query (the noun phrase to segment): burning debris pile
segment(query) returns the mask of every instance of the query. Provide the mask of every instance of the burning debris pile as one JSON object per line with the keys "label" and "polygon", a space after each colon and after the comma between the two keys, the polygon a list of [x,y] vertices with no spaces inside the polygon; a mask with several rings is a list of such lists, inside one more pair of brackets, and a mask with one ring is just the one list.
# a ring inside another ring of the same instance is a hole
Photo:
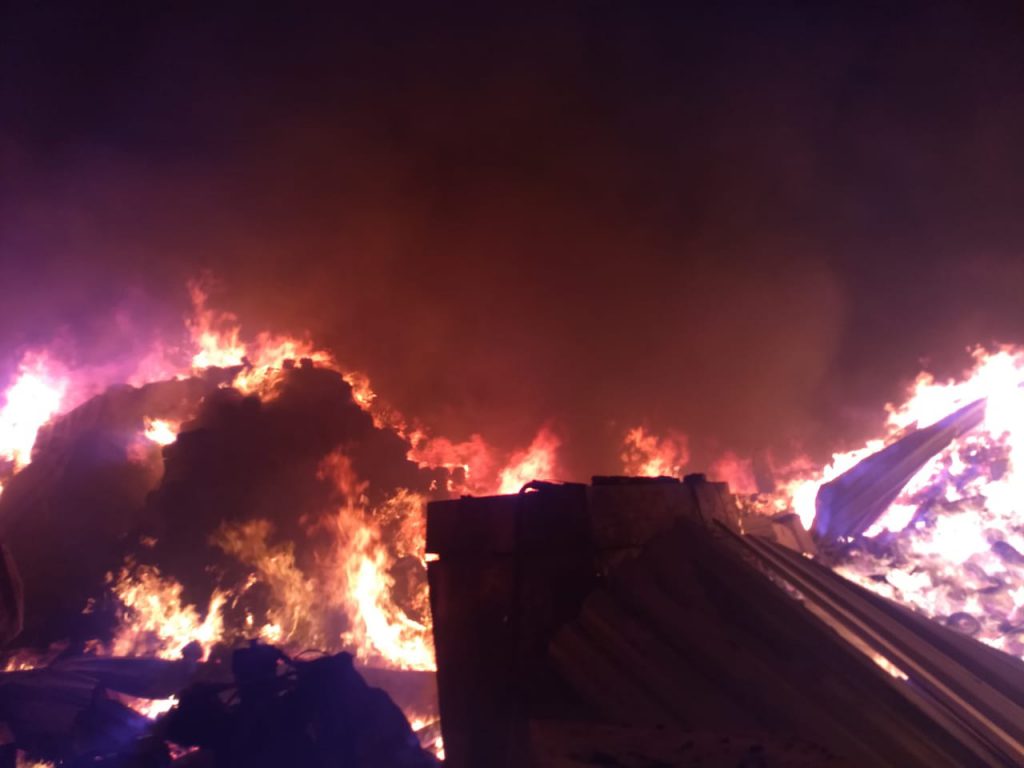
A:
{"label": "burning debris pile", "polygon": [[[424,506],[427,500],[464,492],[517,491],[526,479],[551,473],[558,439],[542,429],[533,445],[505,460],[477,435],[463,444],[436,437],[381,403],[363,375],[343,372],[331,356],[305,340],[262,333],[246,343],[233,316],[208,310],[204,293],[193,285],[194,314],[187,321],[188,338],[179,349],[160,347],[128,373],[66,366],[46,351],[27,352],[0,407],[0,541],[6,567],[0,589],[0,626],[8,671],[25,671],[75,659],[132,658],[179,660],[189,648],[208,661],[257,638],[290,654],[350,652],[361,671],[394,694],[428,747],[441,754],[432,673],[435,666],[424,562]],[[136,709],[152,712],[170,704],[134,702]]]}
{"label": "burning debris pile", "polygon": [[838,456],[823,478],[796,489],[797,502],[819,541],[819,555],[849,579],[1003,651],[1024,659],[1024,449],[1024,353],[1006,348],[993,354],[976,351],[976,365],[961,382],[940,383],[925,375],[919,379],[907,404],[890,410],[891,435],[887,444],[876,442],[859,451]]}
{"label": "burning debris pile", "polygon": [[[415,535],[424,493],[437,476],[405,460],[406,447],[393,433],[374,427],[371,417],[353,402],[349,385],[336,372],[307,365],[286,372],[272,401],[193,382],[173,382],[132,390],[114,390],[87,402],[41,435],[36,461],[18,474],[0,500],[5,543],[19,566],[26,591],[24,642],[39,646],[62,638],[84,647],[104,620],[118,619],[106,650],[121,655],[177,655],[186,643],[230,641],[238,634],[251,633],[285,645],[333,650],[344,635],[366,660],[387,660],[412,669],[431,666],[427,620],[417,609],[415,569],[400,560],[415,557]],[[170,391],[189,390],[203,393],[175,443],[141,450],[138,461],[125,461],[135,438],[124,422],[142,424],[138,406]],[[375,610],[409,617],[407,628],[375,626]],[[390,601],[390,568],[405,578],[407,589],[396,595],[405,608]],[[113,601],[91,593],[106,575]],[[205,610],[188,617],[185,606],[202,606]],[[386,552],[381,542],[384,535],[393,546]],[[91,597],[87,619],[79,617]]]}

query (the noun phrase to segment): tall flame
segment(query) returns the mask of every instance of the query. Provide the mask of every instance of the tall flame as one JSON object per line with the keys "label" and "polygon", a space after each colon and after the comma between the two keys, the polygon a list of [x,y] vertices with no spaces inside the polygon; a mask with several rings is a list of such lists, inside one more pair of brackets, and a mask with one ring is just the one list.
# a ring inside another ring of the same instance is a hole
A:
{"label": "tall flame", "polygon": [[[382,660],[391,666],[407,669],[435,669],[431,627],[408,617],[392,598],[393,579],[389,573],[393,561],[381,541],[379,528],[374,525],[366,507],[366,484],[357,478],[349,460],[342,454],[336,453],[324,460],[320,475],[333,479],[345,499],[329,523],[334,535],[335,547],[327,561],[327,594],[339,596],[348,611],[352,625],[342,636],[343,644],[355,649],[358,657],[368,661]],[[410,506],[412,516],[421,517],[424,500],[401,490],[402,502]],[[424,544],[419,540],[414,546],[421,554]]]}
{"label": "tall flame", "polygon": [[226,597],[221,591],[215,591],[204,616],[200,616],[195,607],[182,602],[182,585],[175,580],[164,577],[156,567],[130,564],[115,575],[110,576],[112,592],[120,602],[120,624],[110,645],[105,651],[116,656],[153,656],[169,659],[180,658],[185,647],[191,643],[197,643],[202,647],[203,655],[207,655],[214,644],[222,640],[224,633],[223,619],[221,613]]}
{"label": "tall flame", "polygon": [[639,426],[629,430],[625,436],[621,458],[623,465],[623,470],[626,474],[645,477],[681,477],[683,467],[689,462],[689,450],[687,436],[680,433],[672,433],[663,437],[652,433]]}

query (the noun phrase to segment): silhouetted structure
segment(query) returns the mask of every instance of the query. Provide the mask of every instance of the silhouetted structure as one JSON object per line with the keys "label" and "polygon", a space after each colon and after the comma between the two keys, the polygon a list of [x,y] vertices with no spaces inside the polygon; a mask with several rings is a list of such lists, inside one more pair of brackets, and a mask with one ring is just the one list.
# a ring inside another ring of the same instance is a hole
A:
{"label": "silhouetted structure", "polygon": [[1024,664],[852,585],[809,558],[791,518],[741,517],[725,485],[692,475],[683,482],[596,478],[593,485],[544,485],[528,494],[433,503],[428,512],[428,551],[438,556],[430,565],[442,723],[450,768],[569,768],[583,765],[734,766],[869,766],[903,768],[1021,765],[1024,760]]}

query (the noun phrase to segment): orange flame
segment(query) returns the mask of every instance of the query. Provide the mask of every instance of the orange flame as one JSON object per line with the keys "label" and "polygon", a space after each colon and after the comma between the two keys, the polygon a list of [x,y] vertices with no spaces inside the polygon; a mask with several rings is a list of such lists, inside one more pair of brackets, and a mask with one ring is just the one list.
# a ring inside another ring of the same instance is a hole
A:
{"label": "orange flame", "polygon": [[156,567],[128,564],[115,578],[112,573],[109,577],[112,591],[120,603],[120,624],[109,647],[104,649],[107,654],[117,656],[154,656],[167,659],[180,658],[186,645],[195,642],[202,646],[204,656],[208,654],[213,645],[222,640],[224,633],[222,611],[227,595],[215,590],[204,616],[200,616],[196,608],[182,603],[183,586],[174,580],[163,576]]}
{"label": "orange flame", "polygon": [[917,377],[903,405],[889,405],[885,437],[870,441],[864,447],[834,456],[831,464],[812,476],[794,481],[783,491],[808,527],[813,519],[815,496],[820,485],[845,471],[911,426],[928,426],[973,401],[987,397],[984,423],[956,440],[917,473],[886,512],[865,535],[874,538],[887,531],[895,535],[878,553],[859,552],[837,570],[868,588],[976,636],[984,642],[1024,658],[1024,645],[1016,631],[1024,624],[1024,524],[1024,376],[1024,350],[1004,346],[994,351],[973,350],[974,364],[959,380],[940,382],[927,373]]}
{"label": "orange flame", "polygon": [[499,472],[498,485],[498,494],[517,493],[527,483],[533,480],[552,480],[555,474],[557,451],[560,445],[560,439],[547,428],[542,428],[528,448],[512,456],[507,466]]}
{"label": "orange flame", "polygon": [[[397,668],[435,670],[434,653],[430,626],[411,619],[390,597],[395,580],[388,574],[393,561],[381,541],[379,528],[373,525],[366,509],[366,484],[357,478],[346,456],[336,453],[325,459],[320,476],[332,478],[345,499],[330,522],[335,542],[334,550],[326,563],[327,594],[335,596],[346,607],[352,627],[342,635],[345,646],[355,648],[357,657],[365,661],[382,661]],[[400,490],[401,499],[391,501],[393,505],[410,505],[421,511],[423,498]],[[422,553],[424,544],[422,538],[414,542],[405,542]]]}
{"label": "orange flame", "polygon": [[[429,671],[435,668],[426,584],[403,586],[402,609],[395,600],[396,583],[391,573],[396,558],[415,557],[424,563],[425,497],[403,488],[372,509],[368,502],[366,484],[356,478],[344,456],[336,455],[326,460],[320,475],[334,482],[342,500],[311,528],[330,544],[315,562],[299,564],[291,544],[272,544],[270,524],[262,520],[220,529],[213,541],[227,554],[253,569],[249,583],[215,591],[204,610],[184,602],[182,585],[155,568],[130,562],[109,580],[112,595],[118,602],[119,627],[109,645],[92,644],[95,652],[177,658],[188,643],[197,641],[208,655],[213,644],[257,636],[295,651],[311,647],[332,651],[346,647],[364,662]],[[422,468],[445,469],[449,477],[442,493],[516,492],[531,479],[550,479],[555,473],[559,439],[543,428],[525,451],[516,452],[503,467],[493,450],[479,434],[459,443],[430,435],[426,428],[405,418],[378,396],[365,374],[342,370],[334,358],[307,339],[262,332],[245,336],[237,316],[208,307],[208,294],[198,282],[189,284],[192,311],[186,322],[190,345],[185,349],[157,344],[136,365],[128,383],[137,385],[200,374],[211,368],[234,369],[234,379],[226,385],[264,400],[274,398],[290,364],[305,359],[340,373],[352,388],[354,401],[371,415],[377,428],[390,429],[409,443],[408,458]],[[93,369],[67,369],[43,350],[25,355],[0,411],[0,481],[28,464],[39,428],[113,382]],[[174,443],[181,424],[157,412],[147,417],[132,448],[140,460],[162,462],[156,447]],[[247,616],[245,628],[226,627],[225,608],[233,606],[258,582],[272,595],[265,617]],[[133,708],[150,715],[170,706],[170,702],[127,701]],[[344,614],[349,622],[342,633],[329,619],[328,613]]]}
{"label": "orange flame", "polygon": [[647,477],[681,477],[683,468],[689,461],[688,437],[680,433],[671,433],[667,438],[648,433],[643,427],[635,427],[627,432],[624,442],[624,449],[621,457],[624,472],[628,475]]}
{"label": "orange flame", "polygon": [[286,363],[306,359],[328,366],[334,365],[331,355],[323,350],[317,350],[309,340],[271,334],[265,331],[258,334],[253,342],[247,344],[242,340],[240,323],[235,315],[225,312],[216,312],[207,307],[207,294],[197,282],[188,284],[193,306],[193,314],[186,322],[195,350],[191,360],[193,371],[200,372],[209,368],[241,368],[230,385],[245,394],[256,394],[265,400],[273,397],[282,378]]}
{"label": "orange flame", "polygon": [[320,594],[316,581],[306,576],[297,565],[292,544],[288,543],[272,546],[268,542],[273,529],[269,521],[257,520],[237,525],[223,525],[214,537],[213,543],[243,563],[256,570],[247,588],[259,582],[270,590],[274,601],[267,611],[267,623],[259,628],[251,624],[246,628],[266,642],[296,647],[332,649],[333,645],[319,624],[326,605]]}

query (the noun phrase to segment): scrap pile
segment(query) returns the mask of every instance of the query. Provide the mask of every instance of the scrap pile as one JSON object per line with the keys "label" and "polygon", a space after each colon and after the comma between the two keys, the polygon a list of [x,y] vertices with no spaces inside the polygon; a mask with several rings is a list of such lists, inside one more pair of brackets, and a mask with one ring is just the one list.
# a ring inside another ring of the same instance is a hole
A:
{"label": "scrap pile", "polygon": [[[199,663],[197,650],[189,647],[181,660],[80,657],[58,661],[42,668],[0,674],[0,722],[5,723],[5,744],[0,749],[0,767],[14,768],[20,755],[65,768],[161,768],[168,766],[211,768],[257,768],[292,764],[322,768],[429,768],[439,763],[423,749],[404,715],[385,692],[366,684],[347,653],[304,660],[292,659],[273,646],[255,644],[233,652],[228,663]],[[143,700],[165,700],[174,697],[168,712],[153,721],[132,708]]]}

